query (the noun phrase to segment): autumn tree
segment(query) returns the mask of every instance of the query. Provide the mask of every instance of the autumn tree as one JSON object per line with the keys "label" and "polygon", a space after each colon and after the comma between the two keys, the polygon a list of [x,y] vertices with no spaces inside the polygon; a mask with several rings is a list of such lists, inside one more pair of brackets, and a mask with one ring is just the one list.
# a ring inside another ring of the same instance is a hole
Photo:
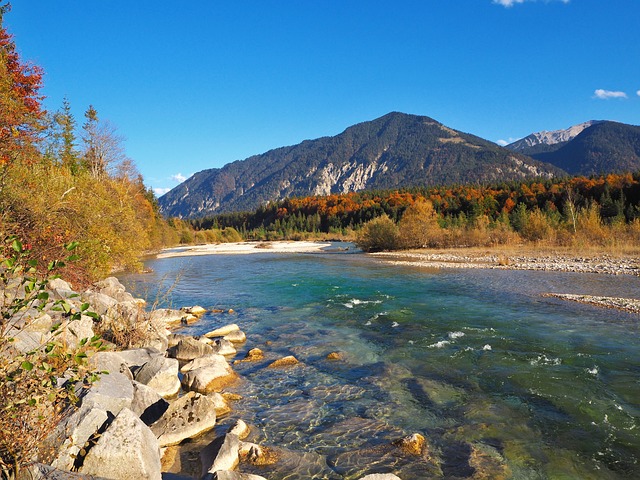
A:
{"label": "autumn tree", "polygon": [[356,242],[357,246],[363,250],[368,252],[372,252],[394,250],[398,248],[398,226],[386,215],[382,215],[366,223],[359,232]]}
{"label": "autumn tree", "polygon": [[422,248],[430,245],[439,239],[441,230],[438,224],[438,219],[436,211],[434,210],[432,202],[425,200],[420,200],[407,208],[402,217],[398,225],[399,229],[399,241],[402,248]]}
{"label": "autumn tree", "polygon": [[42,97],[39,92],[42,85],[42,71],[39,67],[32,64],[23,62],[17,52],[14,40],[3,25],[3,17],[9,10],[9,4],[0,5],[0,167],[4,167],[10,164],[18,162],[30,162],[37,151],[36,146],[41,126],[41,120],[44,114],[41,105]]}
{"label": "autumn tree", "polygon": [[83,131],[82,138],[84,145],[83,157],[84,163],[93,177],[98,178],[103,177],[123,163],[127,161],[127,158],[123,144],[125,139],[117,134],[117,130],[115,126],[107,121],[99,119],[96,109],[91,104],[85,113],[86,122],[83,125]]}

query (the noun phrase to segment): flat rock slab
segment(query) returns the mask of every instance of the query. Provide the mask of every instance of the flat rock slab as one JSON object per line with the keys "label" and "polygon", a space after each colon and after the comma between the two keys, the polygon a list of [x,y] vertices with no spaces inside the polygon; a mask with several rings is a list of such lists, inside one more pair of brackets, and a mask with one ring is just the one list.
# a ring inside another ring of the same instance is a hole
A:
{"label": "flat rock slab", "polygon": [[213,400],[204,395],[199,394],[195,392],[189,392],[172,403],[160,419],[150,427],[158,439],[158,442],[161,447],[179,444],[179,443],[188,438],[193,438],[213,428],[216,423],[216,419],[215,404]]}
{"label": "flat rock slab", "polygon": [[129,409],[123,409],[100,437],[95,445],[88,452],[80,469],[81,473],[96,475],[115,480],[161,480],[161,472],[160,451],[156,437],[150,429]]}

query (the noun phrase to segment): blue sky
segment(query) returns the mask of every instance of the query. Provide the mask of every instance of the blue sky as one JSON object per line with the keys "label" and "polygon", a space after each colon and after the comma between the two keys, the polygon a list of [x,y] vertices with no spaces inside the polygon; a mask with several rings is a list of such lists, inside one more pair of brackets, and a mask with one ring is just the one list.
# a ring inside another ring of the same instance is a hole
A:
{"label": "blue sky", "polygon": [[190,174],[307,139],[338,134],[351,125],[397,111],[430,116],[452,128],[498,142],[514,140],[536,131],[561,129],[591,119],[607,119],[638,125],[640,116],[640,0],[228,0],[153,1],[147,0],[16,0],[4,23],[13,35],[23,57],[45,68],[46,108],[57,111],[67,95],[79,124],[89,103],[126,138],[126,149],[149,184],[160,193]]}

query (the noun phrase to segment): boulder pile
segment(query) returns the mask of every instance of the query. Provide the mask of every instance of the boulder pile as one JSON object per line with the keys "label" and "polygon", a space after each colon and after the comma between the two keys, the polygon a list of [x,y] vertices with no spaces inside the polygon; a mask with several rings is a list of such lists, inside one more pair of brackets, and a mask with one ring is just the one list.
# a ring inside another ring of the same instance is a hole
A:
{"label": "boulder pile", "polygon": [[[143,301],[130,295],[115,277],[96,284],[86,292],[75,292],[69,284],[61,280],[51,281],[48,286],[51,299],[64,298],[73,308],[86,310],[86,303],[97,316],[84,316],[66,324],[64,315],[47,308],[35,309],[22,317],[30,319],[22,323],[14,322],[10,334],[15,340],[12,346],[16,355],[47,343],[53,324],[64,323],[63,339],[69,345],[78,345],[99,330],[113,337],[138,335],[128,339],[136,348],[95,352],[88,358],[89,367],[100,374],[98,380],[80,392],[77,405],[73,405],[46,441],[48,451],[53,452],[47,464],[34,463],[29,474],[34,478],[100,478],[116,480],[159,480],[172,464],[173,447],[212,430],[220,417],[231,412],[224,390],[240,378],[229,363],[236,351],[236,345],[246,342],[246,336],[236,324],[225,325],[200,337],[171,333],[171,329],[195,322],[207,311],[197,306],[177,310],[163,309],[146,312]],[[244,441],[251,430],[240,418],[223,434],[219,435],[201,451],[202,472],[199,478],[211,480],[259,480],[265,477],[242,472],[242,464],[267,466],[279,461],[278,449]],[[299,363],[295,357],[289,356],[268,364],[268,368],[285,368]],[[255,347],[240,362],[254,362],[263,359],[263,352]],[[362,478],[386,480],[399,478],[391,474],[373,474]],[[415,439],[403,440],[402,448],[420,450]]]}

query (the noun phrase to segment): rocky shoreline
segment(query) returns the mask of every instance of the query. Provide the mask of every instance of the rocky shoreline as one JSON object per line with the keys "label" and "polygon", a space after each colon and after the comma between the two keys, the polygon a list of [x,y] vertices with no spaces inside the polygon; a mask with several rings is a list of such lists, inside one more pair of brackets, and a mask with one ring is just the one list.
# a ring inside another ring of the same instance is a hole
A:
{"label": "rocky shoreline", "polygon": [[[168,478],[184,478],[179,462],[179,445],[215,431],[215,438],[198,452],[202,471],[193,478],[212,480],[265,480],[274,466],[302,461],[300,456],[290,458],[291,452],[273,445],[264,445],[247,441],[252,429],[240,418],[232,418],[232,402],[238,398],[226,388],[241,380],[231,365],[252,362],[257,368],[276,369],[294,368],[300,362],[292,356],[267,361],[259,348],[251,348],[242,359],[231,361],[237,352],[236,347],[246,342],[246,335],[236,324],[230,323],[199,337],[171,333],[174,329],[197,321],[207,311],[199,307],[145,311],[143,300],[135,298],[113,277],[97,283],[87,291],[76,293],[68,283],[58,279],[49,282],[47,288],[50,299],[64,299],[74,309],[96,312],[95,317],[82,315],[80,319],[68,322],[64,327],[63,340],[70,349],[95,335],[96,327],[115,329],[135,323],[144,325],[145,335],[139,338],[135,349],[97,351],[88,357],[89,368],[100,373],[99,379],[80,392],[78,404],[69,407],[62,420],[44,442],[40,451],[48,451],[46,464],[39,456],[19,478],[140,480],[165,478],[166,472],[177,472]],[[63,316],[46,305],[39,311],[34,309],[27,321],[11,323],[12,351],[3,354],[19,355],[49,342],[56,322],[64,322]],[[417,459],[428,457],[428,445],[423,436],[417,433],[391,441],[386,448]],[[377,472],[358,477],[363,480],[398,480],[395,474]],[[246,466],[264,474],[242,473]],[[220,417],[225,419],[225,428],[220,430]]]}

